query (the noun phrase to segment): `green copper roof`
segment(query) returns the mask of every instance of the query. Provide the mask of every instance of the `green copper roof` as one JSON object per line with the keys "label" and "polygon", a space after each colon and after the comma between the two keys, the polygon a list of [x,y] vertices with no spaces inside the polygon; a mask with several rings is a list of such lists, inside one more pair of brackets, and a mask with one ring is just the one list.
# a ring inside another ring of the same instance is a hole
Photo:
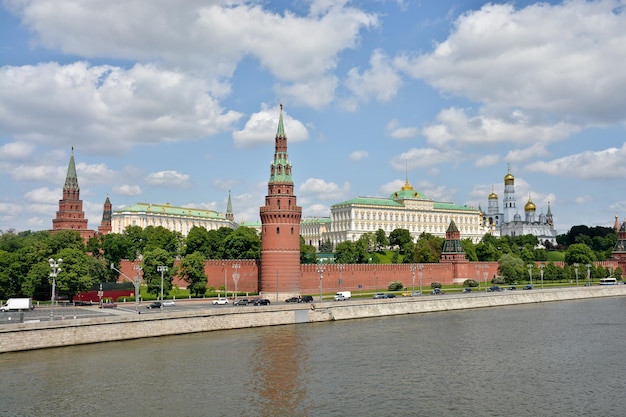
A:
{"label": "green copper roof", "polygon": [[68,167],[64,189],[69,190],[79,190],[74,157],[74,151],[72,146],[72,152]]}
{"label": "green copper roof", "polygon": [[115,210],[115,213],[133,212],[142,213],[153,213],[187,217],[196,217],[220,219],[225,219],[225,217],[220,213],[211,210],[207,210],[192,208],[188,208],[172,206],[168,204],[162,205],[158,204],[138,203],[134,205]]}
{"label": "green copper roof", "polygon": [[473,207],[465,205],[460,205],[452,203],[444,202],[434,202],[434,208],[436,209],[449,210],[472,211],[476,211],[477,210]]}
{"label": "green copper roof", "polygon": [[393,200],[379,197],[357,197],[357,198],[334,204],[333,207],[337,206],[346,205],[361,205],[384,206],[399,207],[403,207],[403,205]]}
{"label": "green copper roof", "polygon": [[281,102],[280,107],[280,114],[279,118],[278,127],[277,131],[276,136],[285,136],[285,134],[283,122],[283,107]]}

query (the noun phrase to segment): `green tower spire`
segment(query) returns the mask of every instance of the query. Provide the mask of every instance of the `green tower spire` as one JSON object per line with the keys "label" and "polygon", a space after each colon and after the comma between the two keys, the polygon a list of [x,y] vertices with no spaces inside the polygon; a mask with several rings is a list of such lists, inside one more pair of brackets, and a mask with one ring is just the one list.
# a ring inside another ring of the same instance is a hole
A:
{"label": "green tower spire", "polygon": [[71,156],[68,167],[64,188],[64,190],[79,190],[79,188],[76,171],[74,156],[74,149],[72,146],[72,151]]}

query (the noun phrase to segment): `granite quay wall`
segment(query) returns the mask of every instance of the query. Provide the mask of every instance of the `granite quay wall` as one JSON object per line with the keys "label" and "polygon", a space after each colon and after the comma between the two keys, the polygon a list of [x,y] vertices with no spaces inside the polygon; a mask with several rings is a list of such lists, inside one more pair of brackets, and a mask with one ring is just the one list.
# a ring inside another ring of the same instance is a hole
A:
{"label": "granite quay wall", "polygon": [[501,293],[477,293],[375,300],[371,299],[307,304],[253,307],[224,307],[219,309],[173,312],[165,314],[111,316],[50,322],[24,323],[0,326],[0,352],[17,351],[153,337],[254,327],[354,319],[431,312],[502,306],[520,304],[571,300],[602,297],[626,296],[626,285],[582,287],[559,289],[523,291],[509,291]]}

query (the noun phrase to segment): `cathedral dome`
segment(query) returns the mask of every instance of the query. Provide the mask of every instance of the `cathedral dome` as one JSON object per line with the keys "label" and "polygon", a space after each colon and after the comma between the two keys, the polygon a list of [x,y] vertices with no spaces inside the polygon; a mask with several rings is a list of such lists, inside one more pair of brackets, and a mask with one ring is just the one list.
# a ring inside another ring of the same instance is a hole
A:
{"label": "cathedral dome", "polygon": [[505,186],[506,185],[512,185],[514,182],[514,176],[510,173],[510,169],[504,177]]}
{"label": "cathedral dome", "polygon": [[514,216],[514,221],[516,222],[520,222],[521,220],[521,215],[518,213],[517,212]]}
{"label": "cathedral dome", "polygon": [[493,192],[489,195],[488,199],[491,200],[497,200],[498,198],[497,194]]}
{"label": "cathedral dome", "polygon": [[536,207],[534,203],[532,201],[530,197],[524,208],[525,212],[534,212],[536,211]]}
{"label": "cathedral dome", "polygon": [[394,200],[415,199],[425,199],[424,195],[412,187],[407,180],[401,190],[395,192],[391,194],[390,198]]}

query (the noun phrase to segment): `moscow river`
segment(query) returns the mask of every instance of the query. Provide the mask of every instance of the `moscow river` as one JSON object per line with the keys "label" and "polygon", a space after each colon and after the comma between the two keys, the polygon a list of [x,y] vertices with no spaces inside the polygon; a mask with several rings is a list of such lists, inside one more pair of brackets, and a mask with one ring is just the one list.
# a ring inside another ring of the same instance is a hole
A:
{"label": "moscow river", "polygon": [[334,322],[234,330],[1,354],[0,416],[22,417],[67,416],[294,416],[542,416],[623,416],[626,408],[626,351],[625,297],[603,298]]}

